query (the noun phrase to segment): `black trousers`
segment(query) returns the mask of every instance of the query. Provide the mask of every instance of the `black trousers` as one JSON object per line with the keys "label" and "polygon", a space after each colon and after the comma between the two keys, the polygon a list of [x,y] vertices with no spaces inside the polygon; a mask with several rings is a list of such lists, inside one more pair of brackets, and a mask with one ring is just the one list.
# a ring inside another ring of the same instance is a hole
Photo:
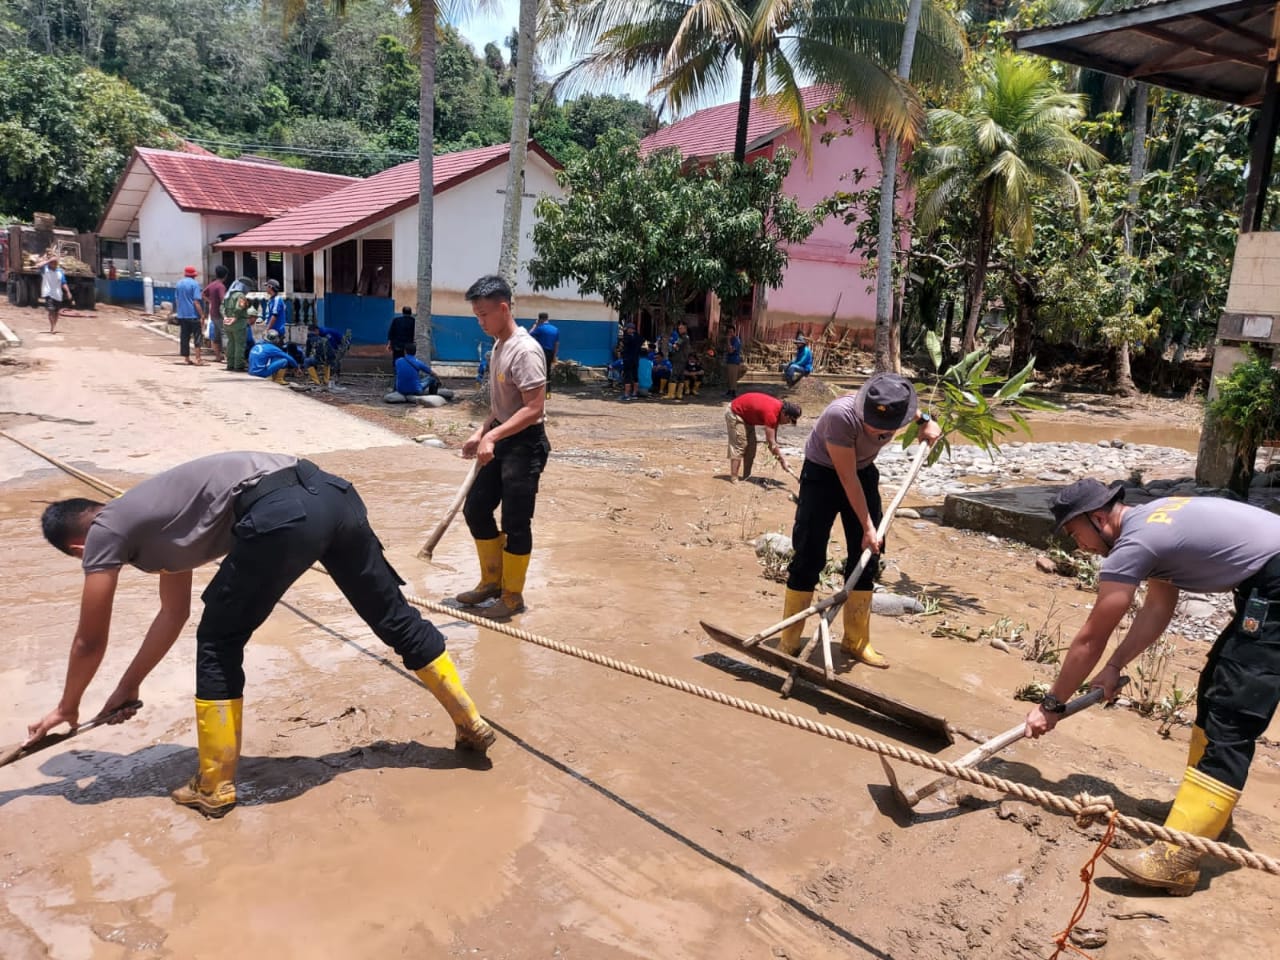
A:
{"label": "black trousers", "polygon": [[[787,588],[807,592],[815,589],[825,566],[831,529],[837,515],[841,517],[848,551],[843,573],[846,579],[853,570],[862,551],[863,529],[851,506],[835,469],[806,460],[801,472],[799,497],[792,532],[794,554],[788,569]],[[873,462],[857,472],[873,523],[878,527],[882,517],[878,470]],[[852,589],[862,591],[870,591],[879,573],[879,565],[874,556]]]}
{"label": "black trousers", "polygon": [[501,533],[506,535],[505,551],[515,555],[530,554],[532,550],[532,524],[540,476],[544,469],[551,450],[543,424],[535,424],[512,436],[503,438],[496,443],[494,459],[480,469],[464,503],[463,511],[471,536],[477,540],[488,540],[498,537],[500,532],[493,513],[501,505]]}
{"label": "black trousers", "polygon": [[325,472],[304,459],[294,468],[267,476],[237,499],[233,546],[201,597],[206,605],[197,630],[197,697],[208,701],[241,698],[244,686],[243,654],[250,636],[264,621],[292,583],[315,562],[321,562],[348,601],[379,638],[397,652],[408,670],[421,669],[445,651],[445,637],[407,602],[400,589],[403,582],[384,556],[382,546],[369,525],[365,505],[349,481]]}
{"label": "black trousers", "polygon": [[180,318],[178,322],[180,331],[180,356],[189,357],[192,341],[198,350],[202,346],[201,321],[197,318]]}
{"label": "black trousers", "polygon": [[[1235,610],[1233,618],[1214,643],[1201,674],[1197,692],[1197,723],[1205,732],[1208,744],[1197,770],[1238,790],[1245,786],[1257,739],[1265,733],[1280,702],[1280,555],[1275,556],[1257,573],[1234,590]],[[1271,604],[1256,634],[1245,633],[1244,608],[1252,592]]]}

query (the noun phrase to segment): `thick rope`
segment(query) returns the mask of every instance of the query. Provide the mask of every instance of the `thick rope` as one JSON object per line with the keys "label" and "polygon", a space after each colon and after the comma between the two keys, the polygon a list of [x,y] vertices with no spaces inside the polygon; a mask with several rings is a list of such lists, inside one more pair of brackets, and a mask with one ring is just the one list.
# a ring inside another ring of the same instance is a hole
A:
{"label": "thick rope", "polygon": [[1069,942],[1070,935],[1086,914],[1093,886],[1093,878],[1097,862],[1112,842],[1115,834],[1117,813],[1113,810],[1108,817],[1108,824],[1105,832],[1093,854],[1081,869],[1080,876],[1083,886],[1081,895],[1066,926],[1054,939],[1057,948],[1049,960],[1057,960],[1065,949],[1087,958],[1091,956]]}
{"label": "thick rope", "polygon": [[[1117,813],[1110,796],[1095,797],[1082,793],[1071,799],[922,754],[665,675],[612,658],[411,594],[405,594],[407,601],[425,610],[476,625],[520,640],[761,717],[1015,797],[1072,818],[1083,828],[1098,820],[1107,819],[1130,834],[1171,843],[1242,866],[1280,876],[1280,860]],[[123,491],[88,474],[84,473],[0,430],[1,434],[108,496],[119,496]]]}
{"label": "thick rope", "polygon": [[540,635],[411,594],[405,594],[410,603],[430,612],[450,617],[601,666],[897,760],[1010,795],[1074,819],[1083,829],[1095,821],[1114,817],[1115,824],[1129,833],[1176,844],[1244,866],[1280,876],[1280,860],[1119,814],[1109,796],[1097,797],[1082,793],[1071,799],[966,767],[960,767],[931,756],[893,745],[704,687]]}

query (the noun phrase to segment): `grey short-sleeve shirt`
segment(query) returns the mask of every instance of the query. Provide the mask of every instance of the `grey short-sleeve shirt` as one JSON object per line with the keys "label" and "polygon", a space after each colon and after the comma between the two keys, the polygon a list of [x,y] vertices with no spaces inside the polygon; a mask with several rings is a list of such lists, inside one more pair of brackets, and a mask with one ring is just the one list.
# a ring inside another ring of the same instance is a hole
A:
{"label": "grey short-sleeve shirt", "polygon": [[854,448],[858,469],[863,469],[874,461],[880,451],[892,441],[895,431],[878,432],[873,435],[864,430],[856,406],[856,395],[851,394],[833,401],[818,418],[805,446],[805,459],[829,467],[834,467],[826,447],[828,442],[836,446]]}
{"label": "grey short-sleeve shirt", "polygon": [[1227,592],[1260,570],[1273,557],[1280,554],[1280,517],[1254,506],[1217,497],[1169,497],[1126,510],[1115,545],[1103,561],[1099,579],[1136,585],[1147,578],[1167,581],[1182,590],[1201,593]]}
{"label": "grey short-sleeve shirt", "polygon": [[496,343],[491,358],[490,373],[491,415],[500,422],[504,422],[516,414],[524,404],[522,392],[545,386],[547,379],[546,360],[542,348],[524,328],[518,327],[513,335]]}
{"label": "grey short-sleeve shirt", "polygon": [[253,452],[232,452],[199,458],[150,478],[103,506],[86,535],[82,563],[85,574],[130,564],[149,573],[188,571],[227,554],[232,544],[234,497],[264,476],[297,464],[295,456]]}

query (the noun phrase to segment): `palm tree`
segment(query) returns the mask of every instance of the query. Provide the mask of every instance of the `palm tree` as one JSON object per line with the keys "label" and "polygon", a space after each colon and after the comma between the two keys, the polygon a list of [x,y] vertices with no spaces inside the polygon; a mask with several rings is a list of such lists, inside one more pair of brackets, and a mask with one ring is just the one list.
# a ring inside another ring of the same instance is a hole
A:
{"label": "palm tree", "polygon": [[537,26],[538,0],[520,0],[517,43],[512,46],[515,71],[514,96],[507,185],[504,201],[503,227],[499,253],[498,272],[514,286],[516,278],[524,189],[524,172],[527,153]]}
{"label": "palm tree", "polygon": [[[908,0],[587,0],[578,4],[562,0],[550,8],[542,29],[544,37],[563,46],[580,59],[561,80],[616,79],[640,71],[654,77],[653,88],[677,112],[704,99],[740,73],[734,159],[744,161],[752,98],[764,97],[799,129],[806,152],[809,148],[809,121],[801,93],[805,80],[832,85],[845,94],[867,120],[894,138],[911,142],[922,125],[923,111],[909,83],[890,69],[900,57]],[[954,75],[963,53],[963,38],[955,22],[939,0],[925,0],[921,21],[916,68],[909,79],[919,82],[944,82]]]}
{"label": "palm tree", "polygon": [[976,211],[977,223],[967,295],[967,315],[962,348],[966,353],[975,348],[977,328],[985,301],[986,278],[997,231],[1010,236],[1019,251],[1027,250],[1033,239],[1033,199],[1038,192],[1049,191],[1063,194],[1083,217],[1087,209],[1086,199],[1071,171],[1074,166],[1093,167],[1103,158],[1076,135],[1074,127],[1084,115],[1084,97],[1064,92],[1051,77],[1048,63],[1005,52],[998,54],[980,68],[960,110],[938,109],[929,112],[930,145],[924,152],[918,216],[921,229],[930,230],[952,203],[968,203]]}

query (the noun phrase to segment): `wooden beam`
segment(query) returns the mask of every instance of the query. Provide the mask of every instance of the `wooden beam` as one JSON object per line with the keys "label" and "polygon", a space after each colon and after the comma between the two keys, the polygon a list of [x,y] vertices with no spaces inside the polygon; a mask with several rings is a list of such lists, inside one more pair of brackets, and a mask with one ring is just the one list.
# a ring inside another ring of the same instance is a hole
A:
{"label": "wooden beam", "polygon": [[1256,43],[1265,49],[1271,46],[1271,37],[1251,30],[1238,24],[1227,21],[1213,13],[1198,13],[1196,18],[1208,23],[1223,32],[1227,32]]}
{"label": "wooden beam", "polygon": [[1245,63],[1254,63],[1253,59],[1248,59],[1250,52],[1256,57],[1260,55],[1265,58],[1266,47],[1252,51],[1240,51],[1206,42],[1202,39],[1177,33],[1158,26],[1139,26],[1134,28],[1136,32],[1178,47],[1192,49],[1221,60],[1227,60]]}
{"label": "wooden beam", "polygon": [[1134,78],[1143,78],[1154,76],[1168,71],[1192,69],[1219,64],[1227,61],[1236,62],[1249,67],[1266,67],[1266,51],[1260,51],[1257,61],[1245,61],[1235,57],[1225,58],[1207,54],[1194,55],[1189,59],[1181,59],[1193,52],[1185,50],[1181,50],[1157,62],[1144,64],[1129,74]]}
{"label": "wooden beam", "polygon": [[1162,23],[1207,12],[1221,13],[1228,9],[1253,6],[1249,0],[1223,7],[1222,0],[1173,0],[1167,3],[1094,16],[1082,21],[1012,33],[1018,51],[1038,53],[1043,46],[1112,33],[1136,26]]}
{"label": "wooden beam", "polygon": [[1280,86],[1277,82],[1276,64],[1272,62],[1267,69],[1263,89],[1261,106],[1255,122],[1252,138],[1249,171],[1244,202],[1242,210],[1241,233],[1257,232],[1260,228],[1265,204],[1266,189],[1270,182],[1277,135],[1280,130]]}

